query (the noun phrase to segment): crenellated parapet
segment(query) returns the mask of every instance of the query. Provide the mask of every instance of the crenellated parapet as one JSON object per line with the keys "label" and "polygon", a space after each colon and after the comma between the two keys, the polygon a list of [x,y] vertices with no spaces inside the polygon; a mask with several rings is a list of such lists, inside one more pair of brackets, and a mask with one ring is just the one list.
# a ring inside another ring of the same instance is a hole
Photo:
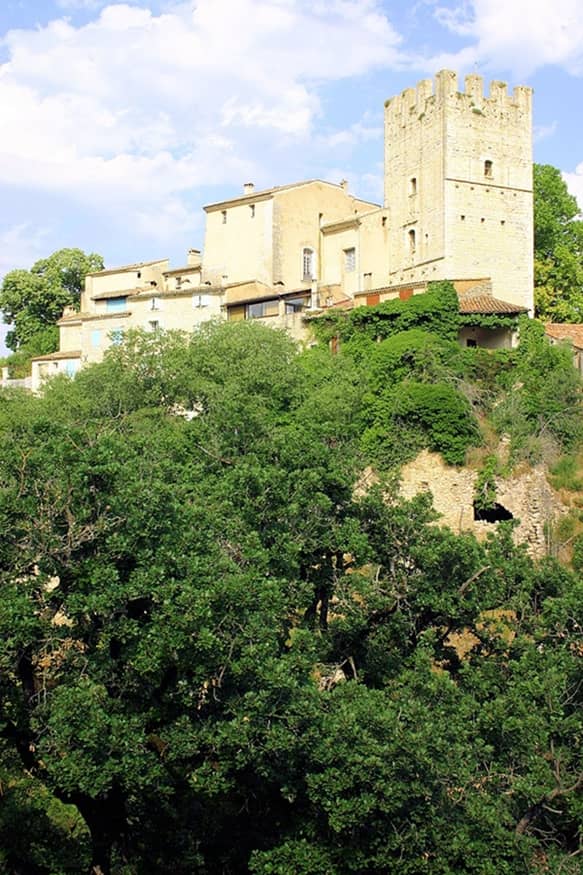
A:
{"label": "crenellated parapet", "polygon": [[511,94],[508,93],[507,83],[492,80],[488,96],[484,92],[483,77],[475,73],[465,76],[463,91],[458,90],[458,76],[454,71],[442,70],[435,75],[434,80],[426,79],[419,81],[415,88],[409,88],[385,102],[386,116],[387,122],[403,126],[438,115],[444,111],[458,114],[471,113],[492,118],[503,115],[506,121],[514,121],[523,125],[525,116],[530,116],[532,108],[532,89],[525,86],[516,86]]}

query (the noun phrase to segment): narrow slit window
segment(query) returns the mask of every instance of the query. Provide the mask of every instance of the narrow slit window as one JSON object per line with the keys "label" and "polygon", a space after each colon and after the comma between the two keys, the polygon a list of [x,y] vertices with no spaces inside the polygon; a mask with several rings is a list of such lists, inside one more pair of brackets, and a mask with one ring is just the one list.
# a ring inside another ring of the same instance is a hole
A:
{"label": "narrow slit window", "polygon": [[492,178],[493,174],[493,164],[492,160],[485,160],[484,163],[484,176],[487,178]]}
{"label": "narrow slit window", "polygon": [[417,178],[415,177],[411,177],[410,180],[409,187],[409,191],[410,195],[416,195],[417,193]]}
{"label": "narrow slit window", "polygon": [[227,212],[228,211],[225,210],[221,211],[222,220],[222,224],[226,224],[227,222]]}
{"label": "narrow slit window", "polygon": [[408,235],[409,251],[411,255],[414,255],[416,251],[416,233],[414,229],[409,229]]}

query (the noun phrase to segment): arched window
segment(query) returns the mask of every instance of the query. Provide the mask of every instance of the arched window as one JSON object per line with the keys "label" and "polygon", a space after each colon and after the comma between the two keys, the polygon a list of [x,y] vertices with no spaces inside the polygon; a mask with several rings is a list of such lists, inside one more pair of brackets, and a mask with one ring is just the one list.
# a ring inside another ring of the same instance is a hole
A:
{"label": "arched window", "polygon": [[310,248],[303,248],[302,253],[302,276],[304,281],[315,279],[315,269],[314,250]]}

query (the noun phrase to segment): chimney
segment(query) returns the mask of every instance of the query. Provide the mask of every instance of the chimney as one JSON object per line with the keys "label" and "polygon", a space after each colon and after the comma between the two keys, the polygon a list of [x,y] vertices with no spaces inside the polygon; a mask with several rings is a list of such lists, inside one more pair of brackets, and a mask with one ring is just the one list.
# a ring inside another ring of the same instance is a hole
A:
{"label": "chimney", "polygon": [[199,250],[192,248],[188,250],[187,259],[187,265],[190,266],[199,264],[201,260],[201,254]]}
{"label": "chimney", "polygon": [[254,183],[248,182],[243,184],[243,189],[244,195],[251,195],[254,191],[254,187],[255,189]]}

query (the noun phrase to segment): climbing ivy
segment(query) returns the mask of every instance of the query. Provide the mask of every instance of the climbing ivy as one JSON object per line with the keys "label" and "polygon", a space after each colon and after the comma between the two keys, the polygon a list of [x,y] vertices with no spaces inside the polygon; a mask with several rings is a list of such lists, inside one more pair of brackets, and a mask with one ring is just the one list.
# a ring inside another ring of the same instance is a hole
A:
{"label": "climbing ivy", "polygon": [[458,299],[452,283],[447,281],[429,283],[425,293],[413,296],[406,300],[397,299],[383,302],[373,306],[362,306],[348,312],[330,312],[313,319],[311,324],[319,340],[327,341],[336,336],[344,341],[352,340],[357,333],[373,340],[384,339],[398,333],[416,328],[436,334],[444,339],[456,339],[460,322]]}

